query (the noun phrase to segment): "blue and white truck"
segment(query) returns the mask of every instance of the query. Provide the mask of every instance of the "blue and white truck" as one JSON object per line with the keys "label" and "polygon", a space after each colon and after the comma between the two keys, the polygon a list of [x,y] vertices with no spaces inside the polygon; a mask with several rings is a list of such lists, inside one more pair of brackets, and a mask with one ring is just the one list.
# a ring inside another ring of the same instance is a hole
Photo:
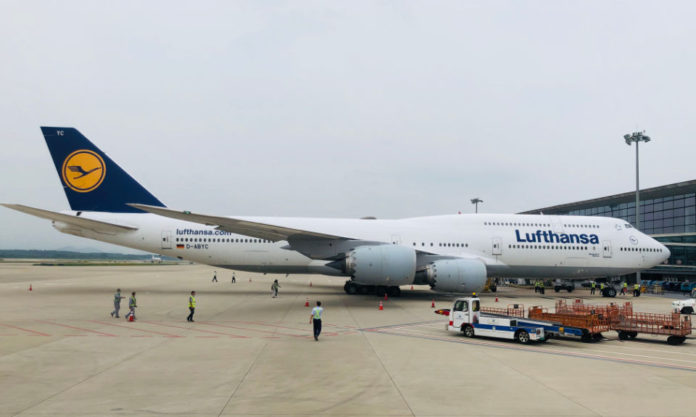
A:
{"label": "blue and white truck", "polygon": [[438,310],[438,314],[448,315],[449,320],[446,327],[447,331],[459,332],[468,337],[480,336],[515,340],[521,343],[528,343],[532,341],[546,342],[550,337],[582,337],[584,329],[563,326],[555,323],[519,317],[501,315],[481,312],[480,298],[476,297],[457,298],[449,310]]}

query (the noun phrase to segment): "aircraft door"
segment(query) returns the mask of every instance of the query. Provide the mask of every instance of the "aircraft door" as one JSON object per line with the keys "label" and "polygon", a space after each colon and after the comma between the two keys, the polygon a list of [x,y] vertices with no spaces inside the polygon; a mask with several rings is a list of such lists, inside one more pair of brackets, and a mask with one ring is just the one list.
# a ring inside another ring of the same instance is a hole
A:
{"label": "aircraft door", "polygon": [[602,241],[603,251],[603,257],[606,258],[611,258],[613,254],[612,250],[611,241]]}
{"label": "aircraft door", "polygon": [[499,237],[494,237],[492,240],[492,255],[502,255],[502,239]]}
{"label": "aircraft door", "polygon": [[170,249],[172,248],[171,237],[171,232],[169,231],[162,231],[162,235],[161,246],[162,249]]}

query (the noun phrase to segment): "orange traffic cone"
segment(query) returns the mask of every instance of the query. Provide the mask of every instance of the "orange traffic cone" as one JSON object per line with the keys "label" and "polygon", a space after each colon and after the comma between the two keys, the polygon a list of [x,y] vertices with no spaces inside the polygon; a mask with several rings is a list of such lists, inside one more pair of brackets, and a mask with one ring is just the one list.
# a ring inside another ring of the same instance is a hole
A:
{"label": "orange traffic cone", "polygon": [[134,321],[134,317],[135,316],[131,315],[129,316],[129,320],[127,321],[132,322]]}
{"label": "orange traffic cone", "polygon": [[383,305],[382,301],[380,301],[379,306],[379,310],[383,310]]}
{"label": "orange traffic cone", "polygon": [[32,291],[33,289],[32,290],[32,286],[30,283],[30,286],[28,290],[28,291]]}
{"label": "orange traffic cone", "polygon": [[435,302],[433,298],[431,305],[431,308],[435,308]]}
{"label": "orange traffic cone", "polygon": [[497,296],[496,295],[495,302],[498,302],[499,301]]}
{"label": "orange traffic cone", "polygon": [[388,299],[388,295],[385,291],[384,300],[387,301]]}
{"label": "orange traffic cone", "polygon": [[305,303],[304,305],[305,307],[309,307],[309,299],[307,298]]}

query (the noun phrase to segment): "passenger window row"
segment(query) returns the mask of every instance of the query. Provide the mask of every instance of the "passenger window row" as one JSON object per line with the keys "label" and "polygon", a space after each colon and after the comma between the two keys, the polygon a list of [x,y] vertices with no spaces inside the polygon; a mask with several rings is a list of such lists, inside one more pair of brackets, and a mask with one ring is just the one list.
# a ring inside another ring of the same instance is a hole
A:
{"label": "passenger window row", "polygon": [[176,238],[176,242],[205,242],[236,243],[272,243],[271,241],[262,239],[243,239],[235,238],[237,239],[229,238]]}
{"label": "passenger window row", "polygon": [[528,245],[512,244],[507,247],[511,249],[544,249],[561,250],[565,249],[566,250],[588,250],[588,246],[573,246],[551,245]]}
{"label": "passenger window row", "polygon": [[645,248],[625,247],[621,247],[620,250],[621,251],[643,252],[662,252],[663,250],[664,249],[652,248]]}
{"label": "passenger window row", "polygon": [[[468,247],[468,243],[438,243],[439,248],[440,247]],[[434,247],[434,243],[430,241],[429,245],[430,247]],[[426,242],[421,242],[421,246],[424,247],[426,246]],[[417,246],[417,242],[413,242],[413,246]]]}

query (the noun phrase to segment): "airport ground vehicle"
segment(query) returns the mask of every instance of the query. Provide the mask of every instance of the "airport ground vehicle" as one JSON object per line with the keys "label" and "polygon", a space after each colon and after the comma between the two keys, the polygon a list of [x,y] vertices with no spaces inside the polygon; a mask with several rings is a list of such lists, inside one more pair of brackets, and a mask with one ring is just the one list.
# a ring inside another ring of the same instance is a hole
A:
{"label": "airport ground vehicle", "polygon": [[693,314],[695,310],[696,304],[696,299],[690,298],[691,299],[680,300],[676,300],[672,302],[672,307],[676,310],[682,314]]}
{"label": "airport ground vehicle", "polygon": [[[583,329],[561,326],[555,323],[524,318],[524,307],[517,305],[504,309],[495,310],[492,308],[482,311],[479,297],[456,298],[451,309],[446,309],[435,311],[439,314],[447,315],[449,319],[446,329],[450,331],[461,332],[468,337],[481,336],[516,340],[521,343],[527,343],[531,341],[546,341],[553,336],[561,336],[582,337]],[[512,315],[505,314],[509,311]]]}
{"label": "airport ground vehicle", "polygon": [[573,282],[567,281],[556,280],[554,283],[554,291],[558,293],[562,290],[564,290],[568,292],[572,292],[575,288],[575,284]]}
{"label": "airport ground vehicle", "polygon": [[[556,312],[568,317],[590,317],[594,315],[599,319],[598,324],[602,326],[606,326],[606,330],[612,330],[617,331],[620,340],[635,339],[639,333],[645,334],[668,336],[667,343],[674,345],[681,344],[686,340],[686,336],[691,333],[691,321],[688,316],[682,318],[679,312],[664,314],[634,312],[632,302],[626,302],[622,305],[613,304],[605,305],[586,305],[578,298],[574,303],[567,303],[563,300],[559,300],[556,304]],[[569,320],[569,324],[574,323]],[[530,317],[532,313],[530,308]]]}

